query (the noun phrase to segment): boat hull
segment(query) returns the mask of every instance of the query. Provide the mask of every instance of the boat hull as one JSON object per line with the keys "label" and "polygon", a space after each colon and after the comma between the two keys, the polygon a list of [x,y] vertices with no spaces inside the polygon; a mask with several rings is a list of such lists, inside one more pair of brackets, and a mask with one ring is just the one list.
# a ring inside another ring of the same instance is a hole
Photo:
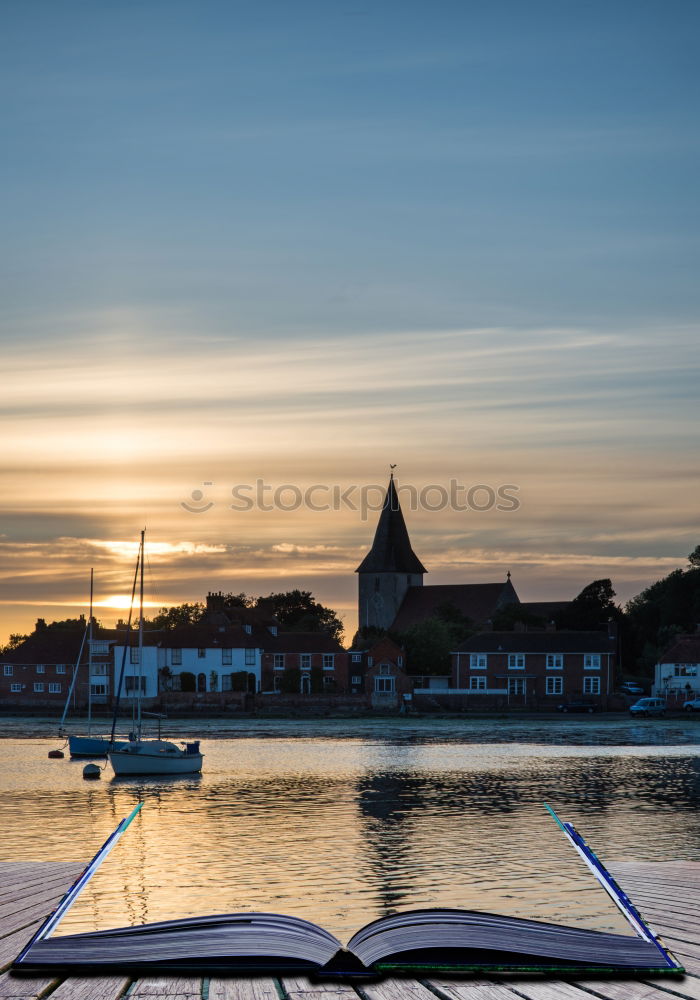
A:
{"label": "boat hull", "polygon": [[106,757],[111,749],[119,749],[127,746],[129,742],[116,740],[112,742],[108,738],[100,737],[69,736],[68,741],[70,757],[95,757],[99,756]]}
{"label": "boat hull", "polygon": [[133,776],[191,774],[199,773],[202,769],[203,755],[199,752],[190,752],[177,749],[171,744],[164,744],[153,741],[152,747],[145,743],[128,744],[124,749],[109,752],[108,757],[116,776]]}

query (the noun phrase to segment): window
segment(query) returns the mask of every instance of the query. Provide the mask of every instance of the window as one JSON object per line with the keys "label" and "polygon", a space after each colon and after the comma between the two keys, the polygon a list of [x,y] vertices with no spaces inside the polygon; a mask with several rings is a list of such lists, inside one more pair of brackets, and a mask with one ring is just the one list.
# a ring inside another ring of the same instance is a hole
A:
{"label": "window", "polygon": [[244,631],[248,634],[252,634],[252,626],[249,624],[244,624],[243,629],[244,627]]}
{"label": "window", "polygon": [[65,674],[66,672],[66,668],[65,664],[56,664],[56,673],[59,674]]}
{"label": "window", "polygon": [[43,693],[44,691],[44,683],[42,682],[35,682],[34,685],[34,692],[37,693]]}
{"label": "window", "polygon": [[383,676],[390,676],[392,673],[392,669],[390,664],[384,663],[379,665],[379,674]]}
{"label": "window", "polygon": [[525,680],[521,678],[508,678],[508,691],[509,695],[525,695]]}
{"label": "window", "polygon": [[674,667],[674,676],[678,677],[681,676],[691,676],[693,677],[697,676],[697,664],[676,664]]}
{"label": "window", "polygon": [[334,654],[323,654],[323,670],[334,670]]}
{"label": "window", "polygon": [[55,682],[50,682],[48,686],[49,693],[60,694],[62,687],[61,683]]}
{"label": "window", "polygon": [[357,675],[353,675],[351,678],[351,684],[354,685],[361,685],[362,681],[362,677]]}
{"label": "window", "polygon": [[145,693],[146,689],[146,678],[133,675],[125,675],[125,689],[127,693],[136,691],[140,688],[141,693]]}
{"label": "window", "polygon": [[597,677],[584,677],[583,686],[583,693],[586,695],[600,695],[600,678],[596,676]]}
{"label": "window", "polygon": [[482,676],[475,676],[470,678],[469,689],[472,691],[486,691],[487,689],[486,677]]}
{"label": "window", "polygon": [[11,692],[16,693],[17,693],[21,692],[22,688],[22,687],[21,683],[15,682],[11,684],[10,688]]}
{"label": "window", "polygon": [[388,676],[375,676],[375,693],[380,694],[390,694],[394,693],[395,687],[395,681],[394,677]]}
{"label": "window", "polygon": [[4,667],[4,676],[8,677],[9,676],[13,676],[13,665],[9,664],[5,664]]}
{"label": "window", "polygon": [[353,653],[351,657],[351,659],[353,663],[357,663],[361,662],[362,657],[362,653]]}
{"label": "window", "polygon": [[45,673],[45,665],[43,664],[36,664],[36,673],[41,674]]}
{"label": "window", "polygon": [[204,648],[198,648],[197,652],[198,658],[205,658],[206,656],[206,649]]}
{"label": "window", "polygon": [[560,676],[546,677],[546,695],[561,695],[563,692],[563,678]]}
{"label": "window", "polygon": [[104,676],[108,674],[109,664],[105,663],[98,663],[92,665],[91,672],[92,676]]}
{"label": "window", "polygon": [[487,654],[473,653],[470,656],[470,669],[485,669],[487,666]]}
{"label": "window", "polygon": [[397,663],[399,667],[403,667],[403,657],[404,656],[400,655],[397,658]]}
{"label": "window", "polygon": [[374,586],[375,592],[379,592],[380,588],[380,579],[379,577],[375,577],[375,582]]}
{"label": "window", "polygon": [[269,626],[269,631],[273,636],[277,636],[278,632],[278,628],[275,624],[275,626]]}
{"label": "window", "polygon": [[108,692],[108,687],[106,682],[101,683],[91,683],[91,694],[94,696],[106,696]]}
{"label": "window", "polygon": [[231,691],[231,674],[221,674],[221,691]]}
{"label": "window", "polygon": [[508,669],[524,669],[525,665],[525,654],[518,653],[508,654]]}
{"label": "window", "polygon": [[367,659],[367,664],[370,668],[373,664],[373,658],[372,656],[368,656]]}
{"label": "window", "polygon": [[232,665],[232,649],[228,648],[229,649],[222,649],[222,665]]}
{"label": "window", "polygon": [[245,648],[245,665],[249,666],[256,664],[256,652],[255,648]]}
{"label": "window", "polygon": [[171,649],[171,665],[182,665],[182,650],[178,648]]}
{"label": "window", "polygon": [[302,670],[309,670],[311,667],[311,654],[300,654],[300,666]]}
{"label": "window", "polygon": [[600,669],[600,654],[584,654],[584,669]]}
{"label": "window", "polygon": [[[546,655],[546,669],[563,669],[563,654],[555,653]],[[556,691],[550,693],[560,693],[562,692]]]}
{"label": "window", "polygon": [[109,651],[109,643],[105,641],[99,641],[93,640],[91,644],[92,653],[99,656],[108,655]]}
{"label": "window", "polygon": [[140,651],[139,647],[133,646],[130,649],[130,664],[138,664],[140,661]]}
{"label": "window", "polygon": [[281,653],[275,653],[274,656],[274,669],[284,669],[285,663],[285,654]]}

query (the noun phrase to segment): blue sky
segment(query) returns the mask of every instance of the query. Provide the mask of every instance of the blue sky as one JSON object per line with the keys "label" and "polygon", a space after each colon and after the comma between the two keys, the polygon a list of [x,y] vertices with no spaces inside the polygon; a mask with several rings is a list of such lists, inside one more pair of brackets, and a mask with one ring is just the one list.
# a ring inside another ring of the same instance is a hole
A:
{"label": "blue sky", "polygon": [[[698,7],[694,2],[325,3],[21,2],[4,5],[0,60],[3,128],[2,333],[6,365],[3,539],[13,552],[0,592],[7,615],[27,619],[37,606],[78,600],[78,579],[46,572],[47,560],[68,538],[71,564],[91,561],[83,540],[135,538],[143,518],[163,540],[228,547],[242,586],[273,586],[288,572],[352,615],[354,559],[367,540],[367,526],[348,520],[251,522],[237,525],[176,517],[178,501],[199,483],[247,478],[378,481],[393,460],[415,481],[445,480],[457,466],[477,480],[522,481],[530,492],[519,519],[466,527],[452,518],[415,519],[422,561],[439,567],[432,582],[489,577],[489,569],[545,548],[568,562],[566,571],[528,563],[520,588],[523,598],[574,593],[591,578],[590,564],[622,577],[625,597],[682,559],[698,541],[686,491],[696,465],[698,272]],[[184,561],[163,593],[169,600],[191,598],[231,577],[232,567]],[[278,570],[270,545],[304,545],[318,537],[335,551],[330,568],[298,560]],[[26,584],[16,601],[18,571]]]}

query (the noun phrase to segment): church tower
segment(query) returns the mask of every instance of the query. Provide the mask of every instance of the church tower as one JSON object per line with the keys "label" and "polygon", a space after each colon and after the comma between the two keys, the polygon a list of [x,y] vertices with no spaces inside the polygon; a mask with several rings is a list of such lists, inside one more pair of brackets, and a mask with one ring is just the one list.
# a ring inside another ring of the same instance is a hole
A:
{"label": "church tower", "polygon": [[355,572],[359,573],[359,593],[358,616],[359,627],[367,626],[385,629],[390,627],[409,588],[423,586],[423,575],[427,572],[412,549],[396,490],[392,472],[371,549]]}

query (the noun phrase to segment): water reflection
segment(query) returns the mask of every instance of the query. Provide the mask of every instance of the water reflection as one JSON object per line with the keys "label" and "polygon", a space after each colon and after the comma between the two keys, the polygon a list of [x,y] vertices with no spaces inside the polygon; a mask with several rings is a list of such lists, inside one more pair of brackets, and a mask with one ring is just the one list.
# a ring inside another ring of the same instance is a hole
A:
{"label": "water reflection", "polygon": [[65,930],[92,929],[200,913],[266,909],[306,916],[344,937],[374,917],[403,908],[432,905],[471,906],[543,919],[578,920],[586,926],[622,929],[606,900],[541,807],[545,800],[578,826],[604,860],[700,858],[700,767],[688,747],[618,748],[438,741],[428,732],[423,740],[298,738],[213,740],[207,745],[207,767],[203,775],[109,780],[107,770],[99,783],[82,782],[82,763],[46,760],[50,740],[0,740],[0,815],[3,859],[86,860],[141,797],[146,806],[66,921]]}

